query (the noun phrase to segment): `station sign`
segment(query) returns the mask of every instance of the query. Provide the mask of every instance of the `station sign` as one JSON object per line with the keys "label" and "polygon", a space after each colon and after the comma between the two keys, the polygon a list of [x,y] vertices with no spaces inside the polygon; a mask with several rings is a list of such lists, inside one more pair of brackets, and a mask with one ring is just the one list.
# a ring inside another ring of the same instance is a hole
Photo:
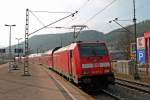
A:
{"label": "station sign", "polygon": [[145,38],[143,37],[138,37],[137,40],[137,49],[145,49]]}
{"label": "station sign", "polygon": [[137,62],[140,64],[145,64],[146,62],[146,58],[145,60],[146,56],[145,49],[140,49],[142,50],[137,50]]}

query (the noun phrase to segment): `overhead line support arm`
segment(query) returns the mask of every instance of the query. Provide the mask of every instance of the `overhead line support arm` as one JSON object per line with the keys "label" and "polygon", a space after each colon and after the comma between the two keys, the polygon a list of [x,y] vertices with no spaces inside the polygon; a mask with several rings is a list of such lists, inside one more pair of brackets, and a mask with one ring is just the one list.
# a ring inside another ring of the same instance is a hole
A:
{"label": "overhead line support arm", "polygon": [[27,35],[31,35],[47,27],[58,22],[71,16],[73,17],[77,12],[78,14],[78,11],[76,11],[76,12],[69,15],[58,20],[47,25],[33,32]]}

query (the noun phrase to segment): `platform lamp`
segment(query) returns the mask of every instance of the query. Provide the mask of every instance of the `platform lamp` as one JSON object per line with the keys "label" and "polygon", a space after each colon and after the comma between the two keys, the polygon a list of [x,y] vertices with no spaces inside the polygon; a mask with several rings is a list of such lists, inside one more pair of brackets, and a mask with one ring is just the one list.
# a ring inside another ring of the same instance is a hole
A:
{"label": "platform lamp", "polygon": [[6,27],[7,25],[10,29],[9,38],[9,71],[11,71],[11,61],[12,57],[11,48],[11,29],[13,26],[17,26],[15,24],[11,25],[5,24]]}

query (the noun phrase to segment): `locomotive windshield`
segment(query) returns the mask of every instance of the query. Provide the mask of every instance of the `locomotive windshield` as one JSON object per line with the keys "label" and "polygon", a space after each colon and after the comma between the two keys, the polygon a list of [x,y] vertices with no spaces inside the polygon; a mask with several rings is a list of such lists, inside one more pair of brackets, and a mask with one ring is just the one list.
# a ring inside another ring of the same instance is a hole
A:
{"label": "locomotive windshield", "polygon": [[103,43],[91,43],[89,44],[80,44],[80,53],[81,57],[88,56],[103,56],[108,55],[108,50],[107,52],[106,45]]}

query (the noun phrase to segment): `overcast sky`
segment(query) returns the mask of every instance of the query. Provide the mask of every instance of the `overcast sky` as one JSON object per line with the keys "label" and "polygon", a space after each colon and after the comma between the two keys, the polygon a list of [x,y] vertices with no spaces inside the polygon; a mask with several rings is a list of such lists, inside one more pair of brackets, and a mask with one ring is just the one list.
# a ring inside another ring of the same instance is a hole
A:
{"label": "overcast sky", "polygon": [[[23,38],[22,41],[24,40],[25,28],[25,18],[26,10],[27,8],[31,10],[32,11],[39,11],[60,12],[74,12],[79,10],[79,13],[74,16],[75,17],[70,17],[62,21],[51,26],[52,27],[56,27],[60,26],[69,27],[73,25],[82,24],[86,24],[88,27],[88,29],[101,31],[102,32],[107,33],[113,30],[113,29],[120,28],[119,26],[114,23],[109,23],[107,22],[117,17],[121,20],[132,20],[133,18],[133,0],[117,0],[111,5],[104,10],[105,7],[115,0],[0,0],[0,10],[1,14],[0,19],[0,46],[8,46],[9,42],[9,27],[3,26],[6,24],[15,24],[16,26],[17,27],[12,27],[12,44],[16,44],[17,40],[14,39],[17,38]],[[59,19],[68,15],[69,13],[57,13],[36,12],[32,12],[34,13],[30,13],[29,18],[30,16],[30,23],[29,21],[30,26],[29,31],[31,33],[36,30],[44,26],[37,20],[37,18],[45,25],[49,24]],[[145,20],[150,19],[150,13],[148,12],[150,8],[150,0],[136,0],[136,13],[137,21],[139,22]],[[34,34],[35,35],[40,34],[57,33],[61,33],[70,31],[74,31],[73,30],[63,29],[58,29],[46,28]],[[134,23],[131,21],[124,21],[119,23],[123,25],[124,26],[129,25]],[[93,18],[89,19],[96,14],[96,13],[101,11],[102,10],[103,10],[103,11]]]}

